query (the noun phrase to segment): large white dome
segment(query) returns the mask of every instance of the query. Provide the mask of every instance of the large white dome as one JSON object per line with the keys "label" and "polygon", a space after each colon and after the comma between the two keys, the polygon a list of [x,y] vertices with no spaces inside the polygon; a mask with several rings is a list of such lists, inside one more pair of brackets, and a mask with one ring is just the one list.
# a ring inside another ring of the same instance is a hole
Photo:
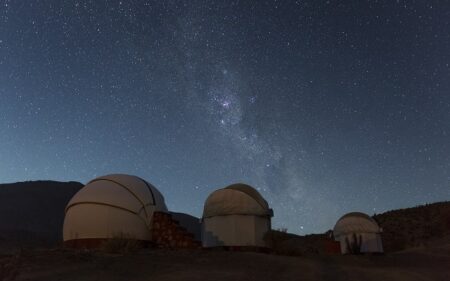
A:
{"label": "large white dome", "polygon": [[345,215],[340,218],[337,222],[334,228],[333,233],[335,237],[352,233],[380,233],[381,230],[376,221],[372,218],[366,214],[358,212],[353,212]]}
{"label": "large white dome", "polygon": [[121,174],[111,174],[113,175],[102,176],[91,181],[77,193],[73,197],[68,204],[66,208],[66,213],[63,230],[63,235],[64,241],[78,239],[98,239],[111,238],[118,235],[126,235],[133,238],[141,240],[150,240],[153,212],[157,211],[168,212],[162,195],[155,187],[139,177]]}
{"label": "large white dome", "polygon": [[207,199],[204,206],[203,218],[213,217],[213,216],[236,215],[272,216],[272,212],[267,202],[256,189],[248,185],[242,184],[234,184],[225,188],[217,190],[210,195]]}

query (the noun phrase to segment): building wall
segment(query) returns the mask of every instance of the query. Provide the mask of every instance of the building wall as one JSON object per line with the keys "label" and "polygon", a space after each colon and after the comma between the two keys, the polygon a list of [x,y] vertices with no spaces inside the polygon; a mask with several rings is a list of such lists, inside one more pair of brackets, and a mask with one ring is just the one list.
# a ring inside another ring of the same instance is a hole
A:
{"label": "building wall", "polygon": [[[380,234],[376,233],[356,233],[357,236],[361,235],[361,253],[382,253],[383,251],[382,243]],[[340,243],[341,253],[344,254],[348,254],[347,243],[346,244],[346,239],[347,237],[348,241],[352,242],[354,238],[352,233],[345,235],[338,236],[337,239]]]}
{"label": "building wall", "polygon": [[250,246],[267,247],[263,239],[265,234],[270,228],[270,218],[257,216],[245,215],[229,215],[225,216],[219,216],[204,218],[202,228],[202,247],[209,247],[232,246]]}
{"label": "building wall", "polygon": [[162,248],[186,248],[195,249],[201,247],[201,243],[195,239],[194,234],[190,233],[187,229],[180,225],[179,221],[173,218],[171,214],[163,212],[154,212],[153,224],[152,229],[152,241],[155,246]]}
{"label": "building wall", "polygon": [[139,240],[151,240],[151,233],[146,221],[143,217],[128,211],[110,206],[106,205],[90,204],[79,204],[68,209],[65,218],[63,228],[63,240],[66,241],[76,239],[90,239],[94,238],[99,239],[118,237],[127,237]]}

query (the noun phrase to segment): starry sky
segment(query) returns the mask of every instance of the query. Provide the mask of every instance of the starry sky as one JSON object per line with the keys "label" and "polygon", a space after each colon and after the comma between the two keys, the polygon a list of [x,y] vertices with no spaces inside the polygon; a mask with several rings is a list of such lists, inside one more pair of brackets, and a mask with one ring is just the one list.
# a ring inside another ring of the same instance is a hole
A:
{"label": "starry sky", "polygon": [[145,178],[162,192],[170,209],[201,216],[204,200],[214,190],[236,182],[244,182],[257,188],[274,209],[273,227],[301,234],[322,232],[331,228],[340,216],[349,211],[361,211],[370,214],[426,203],[450,199],[450,3],[445,1],[120,1],[0,0],[0,183],[44,179],[87,182],[95,177],[112,173],[129,173]]}

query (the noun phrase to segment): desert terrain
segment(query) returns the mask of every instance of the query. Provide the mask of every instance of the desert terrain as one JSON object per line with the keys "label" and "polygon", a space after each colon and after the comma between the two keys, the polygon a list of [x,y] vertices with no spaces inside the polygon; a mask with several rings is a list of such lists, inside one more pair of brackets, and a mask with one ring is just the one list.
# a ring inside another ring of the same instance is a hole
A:
{"label": "desert terrain", "polygon": [[407,281],[424,280],[450,280],[450,244],[438,246],[417,248],[383,255],[370,255],[352,256],[330,255],[285,256],[261,253],[200,250],[179,250],[145,249],[129,254],[111,254],[95,251],[77,251],[60,249],[23,251],[15,256],[3,257],[3,280],[40,280],[44,281],[53,280],[158,280],[162,281],[189,280],[348,280],[403,280]]}

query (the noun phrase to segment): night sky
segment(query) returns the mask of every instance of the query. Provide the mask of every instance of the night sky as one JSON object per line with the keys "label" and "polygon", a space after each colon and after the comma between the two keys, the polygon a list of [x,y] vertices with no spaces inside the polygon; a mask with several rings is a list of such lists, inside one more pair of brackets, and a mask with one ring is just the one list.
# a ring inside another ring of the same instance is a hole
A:
{"label": "night sky", "polygon": [[214,3],[210,1],[50,1],[0,0],[0,183],[44,179],[87,182],[95,177],[112,173],[127,173],[140,176],[152,183],[163,193],[170,209],[201,216],[205,199],[214,190],[236,182],[243,182],[258,188],[274,210],[273,226],[301,234],[327,231],[340,216],[349,211],[362,211],[371,215],[388,210],[450,199],[450,3],[446,1],[228,1]]}

